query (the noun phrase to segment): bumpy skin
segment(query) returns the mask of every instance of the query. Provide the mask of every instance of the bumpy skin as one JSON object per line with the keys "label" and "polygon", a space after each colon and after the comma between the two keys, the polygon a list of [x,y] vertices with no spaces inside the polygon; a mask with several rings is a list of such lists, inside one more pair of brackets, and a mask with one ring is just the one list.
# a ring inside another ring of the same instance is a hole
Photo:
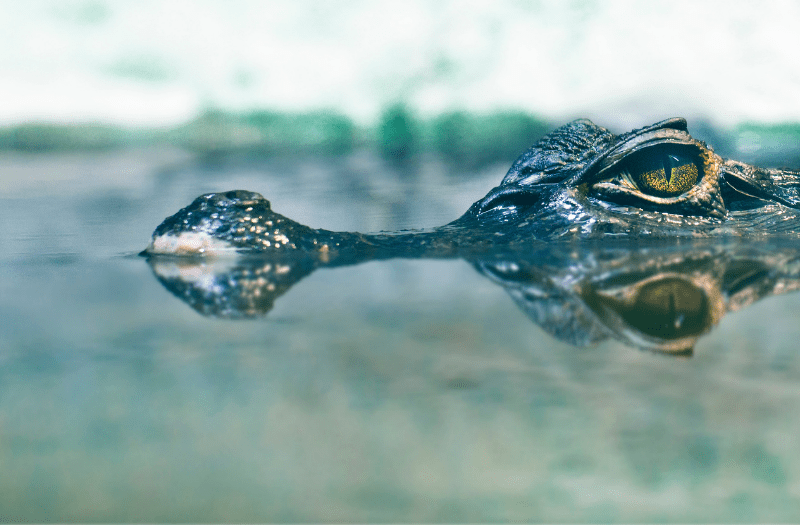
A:
{"label": "bumpy skin", "polygon": [[[686,120],[675,118],[618,136],[587,120],[575,120],[544,137],[515,162],[501,183],[454,222],[432,230],[377,234],[334,232],[310,228],[271,211],[269,202],[257,193],[238,191],[204,195],[163,222],[154,233],[145,254],[198,255],[226,253],[280,254],[290,252],[313,254],[323,261],[332,259],[447,256],[468,251],[480,253],[500,244],[511,245],[542,241],[618,238],[656,238],[733,236],[800,235],[800,172],[782,169],[766,169],[719,157],[705,144],[688,135]],[[643,185],[640,164],[687,162],[693,167],[691,183],[674,191],[668,175],[659,192]]]}

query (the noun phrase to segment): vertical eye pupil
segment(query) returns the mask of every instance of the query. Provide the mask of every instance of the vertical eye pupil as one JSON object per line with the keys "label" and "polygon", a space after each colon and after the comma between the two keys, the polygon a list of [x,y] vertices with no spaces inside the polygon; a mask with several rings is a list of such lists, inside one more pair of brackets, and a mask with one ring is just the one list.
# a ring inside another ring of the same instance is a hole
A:
{"label": "vertical eye pupil", "polygon": [[671,154],[661,154],[649,155],[643,158],[633,166],[631,171],[642,190],[657,196],[674,196],[686,192],[696,184],[699,177],[699,171],[696,163],[691,160]]}
{"label": "vertical eye pupil", "polygon": [[644,172],[639,175],[639,181],[643,187],[658,192],[668,192],[670,179],[667,178],[666,171],[664,167],[650,171]]}

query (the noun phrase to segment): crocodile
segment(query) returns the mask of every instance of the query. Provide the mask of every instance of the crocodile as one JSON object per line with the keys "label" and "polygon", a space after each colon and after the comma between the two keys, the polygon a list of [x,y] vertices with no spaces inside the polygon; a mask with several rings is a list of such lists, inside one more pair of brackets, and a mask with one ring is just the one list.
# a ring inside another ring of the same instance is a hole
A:
{"label": "crocodile", "polygon": [[379,233],[337,232],[305,226],[273,211],[268,201],[258,193],[238,190],[203,195],[158,225],[148,246],[143,252],[159,282],[202,314],[228,318],[251,318],[267,314],[277,298],[317,268],[351,265],[378,259],[431,257],[465,259],[480,273],[504,288],[533,321],[556,338],[580,347],[612,337],[634,347],[674,354],[690,354],[697,339],[717,324],[726,312],[736,311],[764,297],[800,289],[800,247],[795,246],[800,230],[800,172],[788,169],[762,168],[722,158],[688,133],[686,120],[675,118],[617,136],[585,119],[572,122],[545,136],[515,161],[501,183],[459,218],[439,228]]}
{"label": "crocodile", "polygon": [[608,239],[786,236],[800,236],[800,172],[788,169],[763,168],[718,156],[709,145],[690,136],[685,118],[674,118],[618,135],[585,119],[573,121],[544,136],[515,161],[499,185],[471,206],[459,219],[438,228],[380,233],[337,232],[305,226],[273,211],[268,200],[258,193],[241,190],[205,194],[162,222],[155,230],[144,255],[193,255],[309,253],[324,261],[340,258],[445,257],[468,252],[484,252],[495,247],[545,242]]}

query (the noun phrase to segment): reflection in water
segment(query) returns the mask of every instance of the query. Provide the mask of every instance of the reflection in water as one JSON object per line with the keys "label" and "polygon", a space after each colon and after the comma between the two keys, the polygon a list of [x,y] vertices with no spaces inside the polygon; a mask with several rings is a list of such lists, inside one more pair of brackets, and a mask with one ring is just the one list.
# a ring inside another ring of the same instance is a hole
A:
{"label": "reflection in water", "polygon": [[[467,254],[463,256],[482,274],[504,288],[531,319],[551,335],[572,345],[581,347],[612,338],[634,347],[673,354],[690,355],[698,338],[709,331],[728,312],[739,310],[762,298],[795,290],[800,286],[800,250],[790,245],[723,243],[717,241],[685,244],[555,244],[530,247],[524,250],[491,252],[479,255]],[[275,258],[195,259],[150,256],[148,261],[155,275],[168,290],[202,314],[223,318],[237,319],[263,316],[271,310],[275,300],[303,278],[319,267],[357,264],[371,259],[367,256],[332,261],[308,256]]]}
{"label": "reflection in water", "polygon": [[[221,259],[189,262],[159,258],[149,262],[204,317],[168,295],[143,260],[109,256],[137,250],[157,218],[203,188],[253,186],[266,175],[255,168],[249,179],[224,165],[216,173],[165,175],[149,192],[122,202],[112,190],[76,196],[86,185],[45,195],[51,213],[42,213],[42,193],[31,190],[3,200],[4,248],[0,273],[0,516],[13,522],[607,522],[797,522],[800,434],[799,293],[772,298],[727,319],[698,341],[694,360],[666,359],[648,352],[623,351],[602,307],[660,304],[657,286],[635,288],[647,272],[672,274],[675,311],[687,303],[676,294],[686,282],[706,298],[697,311],[722,303],[730,311],[793,287],[795,250],[776,244],[719,247],[697,244],[670,247],[559,245],[450,254],[462,260],[387,261],[356,265],[363,259]],[[480,191],[477,186],[437,189],[429,177],[420,177],[415,200],[397,197],[411,185],[390,185],[376,175],[368,193],[354,196],[329,165],[304,171],[330,181],[321,189],[297,168],[284,178],[267,174],[271,194],[293,195],[295,204],[318,214],[305,222],[323,223],[326,202],[336,202],[334,221],[357,230],[397,225],[382,215],[386,203],[409,202],[408,226],[433,223],[463,210]],[[552,337],[533,326],[495,283],[502,284]],[[610,336],[598,349],[573,352],[562,340],[583,346]],[[55,173],[35,157],[30,172]],[[74,167],[75,174],[104,171]],[[254,317],[252,323],[224,319]]]}

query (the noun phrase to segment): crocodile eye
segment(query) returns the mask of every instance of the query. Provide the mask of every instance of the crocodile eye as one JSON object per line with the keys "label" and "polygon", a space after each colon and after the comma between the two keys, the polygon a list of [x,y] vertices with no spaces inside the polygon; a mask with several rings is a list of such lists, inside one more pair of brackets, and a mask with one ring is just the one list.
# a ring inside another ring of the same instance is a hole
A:
{"label": "crocodile eye", "polygon": [[643,140],[638,144],[623,144],[609,154],[582,178],[587,184],[579,186],[593,202],[620,213],[635,213],[637,209],[676,215],[716,217],[721,218],[727,213],[720,188],[720,159],[703,143],[687,138],[682,142]]}
{"label": "crocodile eye", "polygon": [[[709,178],[709,173],[715,173],[713,164],[708,163],[708,155],[705,150],[685,145],[663,144],[642,149],[630,154],[600,170],[596,182],[591,185],[594,195],[602,199],[624,205],[629,204],[651,208],[658,207],[659,211],[670,211],[677,213],[706,214],[709,210],[702,209],[706,205],[699,202],[695,205],[689,202],[687,195],[699,193],[691,190],[701,185],[709,186],[706,193],[710,196],[715,188],[713,175]],[[693,207],[697,209],[690,209],[685,206]]]}
{"label": "crocodile eye", "polygon": [[630,161],[624,169],[623,174],[633,181],[639,190],[654,196],[663,197],[672,197],[684,193],[690,189],[697,183],[700,171],[694,159],[684,155],[656,151],[656,152],[643,152]]}

